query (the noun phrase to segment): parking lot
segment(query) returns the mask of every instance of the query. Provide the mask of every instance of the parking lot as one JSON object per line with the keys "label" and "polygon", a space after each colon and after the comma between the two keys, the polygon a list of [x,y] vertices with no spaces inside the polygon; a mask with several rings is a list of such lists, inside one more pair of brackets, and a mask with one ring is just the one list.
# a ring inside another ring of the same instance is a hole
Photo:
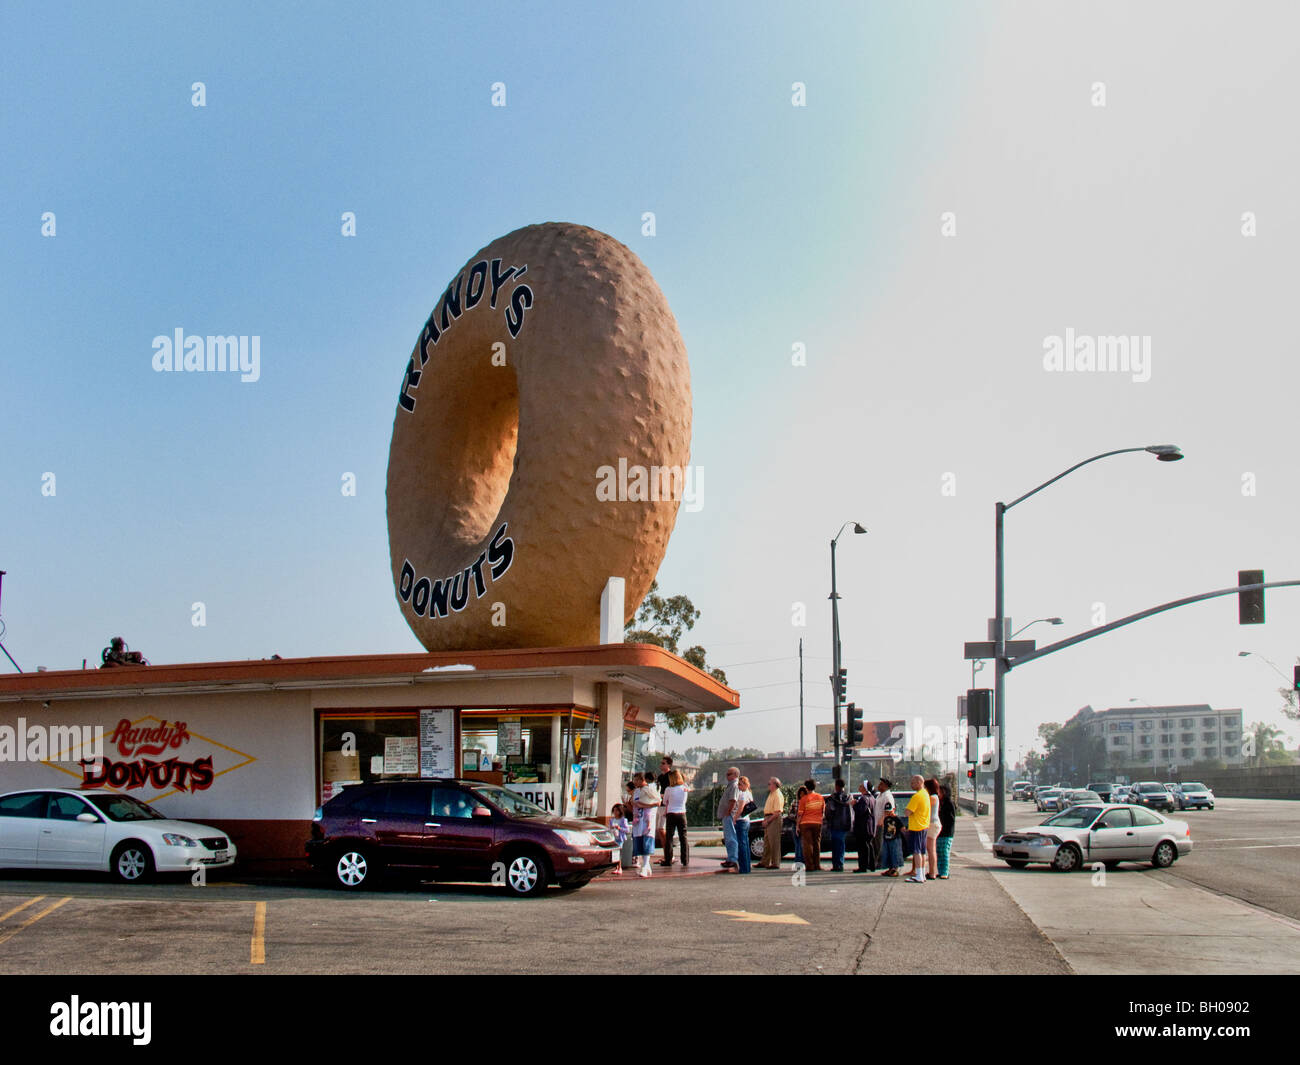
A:
{"label": "parking lot", "polygon": [[[0,973],[231,973],[636,972],[675,966],[690,972],[925,972],[1000,973],[1130,972],[1137,962],[1154,971],[1300,971],[1300,829],[1300,803],[1228,799],[1211,812],[1190,813],[1195,848],[1167,872],[1126,864],[1098,885],[1091,871],[1068,876],[1040,867],[1014,871],[995,861],[985,845],[993,819],[960,818],[952,881],[915,885],[847,872],[811,874],[800,887],[789,870],[740,876],[599,880],[582,889],[521,901],[487,885],[405,885],[350,895],[309,879],[254,880],[236,872],[199,889],[182,880],[124,887],[97,875],[0,874]],[[1016,828],[1042,820],[1031,804],[1014,803],[1008,823]],[[694,862],[717,862],[721,852],[700,847]]]}

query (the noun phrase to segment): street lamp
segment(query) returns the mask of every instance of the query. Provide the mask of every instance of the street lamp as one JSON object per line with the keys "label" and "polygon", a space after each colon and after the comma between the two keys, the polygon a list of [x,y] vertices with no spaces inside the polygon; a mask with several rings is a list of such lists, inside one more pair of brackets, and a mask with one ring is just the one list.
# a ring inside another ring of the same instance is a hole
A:
{"label": "street lamp", "polygon": [[1165,462],[1178,461],[1184,457],[1179,446],[1165,444],[1114,450],[1099,454],[1075,464],[1007,504],[998,501],[995,505],[995,627],[994,635],[995,687],[994,705],[997,718],[997,760],[995,768],[995,839],[1005,833],[1005,724],[1006,718],[1004,677],[1007,671],[1004,588],[1004,518],[1007,511],[1087,464],[1120,454],[1142,452],[1155,455],[1157,460]]}
{"label": "street lamp", "polygon": [[841,655],[838,616],[838,602],[839,598],[836,581],[836,543],[845,530],[851,526],[855,534],[866,534],[868,530],[858,522],[845,522],[830,543],[832,587],[831,593],[833,629],[832,682],[833,712],[834,764],[837,768],[841,764],[840,713],[842,694],[840,683]]}
{"label": "street lamp", "polygon": [[1058,617],[1037,619],[1026,624],[1012,633],[1010,638],[1012,639],[1034,625],[1040,623],[1048,623],[1052,625],[1057,626],[1064,624],[1063,619]]}

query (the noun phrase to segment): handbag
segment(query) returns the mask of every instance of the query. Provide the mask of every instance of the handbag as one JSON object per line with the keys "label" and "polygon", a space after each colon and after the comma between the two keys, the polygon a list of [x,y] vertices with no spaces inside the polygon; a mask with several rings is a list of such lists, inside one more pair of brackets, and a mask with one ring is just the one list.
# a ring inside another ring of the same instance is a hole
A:
{"label": "handbag", "polygon": [[745,805],[741,811],[741,816],[747,816],[753,813],[757,810],[757,805],[755,801],[751,800]]}

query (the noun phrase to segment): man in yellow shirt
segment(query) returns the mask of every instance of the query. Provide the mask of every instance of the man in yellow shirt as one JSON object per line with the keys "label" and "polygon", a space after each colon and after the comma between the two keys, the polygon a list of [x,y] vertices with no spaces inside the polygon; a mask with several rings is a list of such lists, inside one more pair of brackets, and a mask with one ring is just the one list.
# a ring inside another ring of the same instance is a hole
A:
{"label": "man in yellow shirt", "polygon": [[925,863],[927,851],[927,830],[929,826],[931,805],[929,793],[925,790],[923,777],[915,774],[911,779],[910,784],[914,792],[906,808],[912,853],[912,875],[905,879],[909,882],[925,883]]}
{"label": "man in yellow shirt", "polygon": [[769,779],[769,793],[763,809],[764,821],[764,854],[761,866],[765,868],[780,869],[782,833],[783,829],[784,798],[781,789],[781,781],[775,777]]}

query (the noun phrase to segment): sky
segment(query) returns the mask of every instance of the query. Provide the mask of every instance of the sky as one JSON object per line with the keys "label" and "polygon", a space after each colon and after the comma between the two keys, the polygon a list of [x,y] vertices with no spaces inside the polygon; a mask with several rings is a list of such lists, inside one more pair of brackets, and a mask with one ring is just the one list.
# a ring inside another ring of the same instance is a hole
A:
{"label": "sky", "polygon": [[[694,421],[691,464],[705,472],[703,506],[681,513],[658,579],[702,610],[693,634],[741,694],[741,708],[699,739],[708,746],[797,747],[798,641],[805,642],[806,730],[830,717],[830,540],[847,520],[870,530],[838,542],[842,641],[851,697],[874,719],[949,726],[971,677],[962,642],[984,638],[993,607],[993,503],[1012,499],[1085,457],[1117,448],[1174,442],[1185,462],[1127,454],[1088,466],[1007,515],[1007,609],[1015,624],[1060,615],[1025,636],[1062,637],[1172,599],[1235,584],[1238,569],[1263,568],[1270,580],[1300,578],[1294,401],[1300,376],[1295,321],[1300,13],[1290,3],[764,3],[260,5],[5,5],[0,16],[0,319],[8,342],[0,360],[0,559],[4,645],[24,669],[77,667],[118,634],[156,663],[420,650],[394,602],[383,487],[395,400],[412,344],[437,295],[476,249],[523,224],[577,221],[624,241],[647,265],[671,305],[690,357]],[[1080,708],[1205,702],[1300,733],[1275,692],[1299,654],[1300,591],[1270,592],[1265,626],[1239,627],[1232,597],[1175,611],[1024,666],[1008,676],[1008,741],[1013,755]],[[259,379],[153,371],[153,338],[176,330],[260,337]],[[1052,338],[1131,336],[1150,360],[1126,373],[1048,368]]]}

